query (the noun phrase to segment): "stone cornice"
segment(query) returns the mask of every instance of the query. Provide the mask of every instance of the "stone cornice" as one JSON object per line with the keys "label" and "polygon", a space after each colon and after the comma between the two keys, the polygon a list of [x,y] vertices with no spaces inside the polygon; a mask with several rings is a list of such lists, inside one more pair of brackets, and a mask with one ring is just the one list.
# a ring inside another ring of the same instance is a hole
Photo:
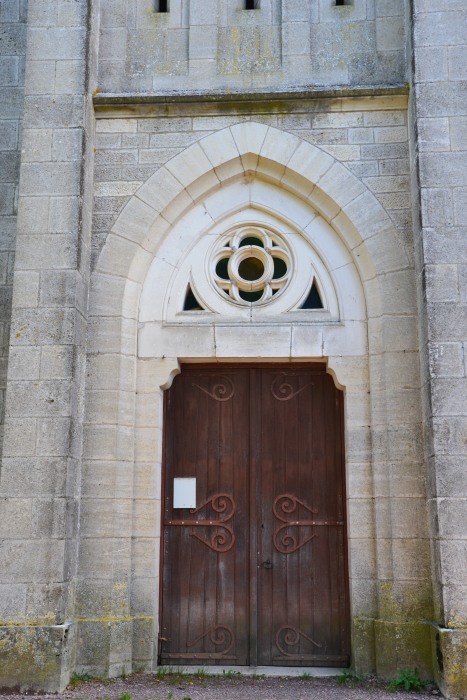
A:
{"label": "stone cornice", "polygon": [[97,116],[128,116],[160,114],[171,114],[197,110],[202,106],[203,112],[234,111],[261,113],[274,111],[287,112],[303,109],[307,104],[313,104],[313,109],[328,109],[334,111],[362,109],[359,105],[364,101],[366,108],[381,109],[398,109],[406,107],[409,91],[408,83],[391,85],[355,86],[335,86],[331,88],[313,87],[292,88],[286,91],[273,91],[244,92],[230,91],[223,92],[195,91],[179,91],[145,94],[95,93],[92,99]]}

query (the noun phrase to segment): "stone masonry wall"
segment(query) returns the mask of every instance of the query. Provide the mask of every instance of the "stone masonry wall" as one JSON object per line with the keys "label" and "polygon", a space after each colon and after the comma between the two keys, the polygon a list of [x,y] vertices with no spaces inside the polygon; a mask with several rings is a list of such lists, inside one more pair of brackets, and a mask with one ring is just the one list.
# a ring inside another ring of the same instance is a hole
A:
{"label": "stone masonry wall", "polygon": [[[354,535],[375,544],[376,556],[353,558],[353,615],[364,617],[356,622],[370,639],[373,620],[380,617],[377,633],[380,647],[377,660],[373,644],[356,640],[355,653],[367,673],[377,668],[383,674],[393,674],[394,668],[408,658],[430,676],[429,639],[422,621],[433,616],[422,457],[419,368],[416,309],[412,270],[400,270],[387,250],[383,251],[389,274],[380,276],[395,282],[383,306],[390,311],[369,330],[377,346],[392,352],[390,389],[383,397],[384,372],[379,353],[369,356],[373,398],[382,402],[375,411],[372,439],[373,464],[368,450],[363,459],[368,466],[354,493],[361,489],[353,515]],[[95,197],[93,231],[93,265],[120,211],[136,191],[157,169],[191,144],[223,128],[246,121],[263,122],[315,144],[338,159],[372,191],[392,218],[409,261],[413,263],[407,130],[406,96],[401,96],[300,101],[277,104],[213,105],[153,104],[141,110],[146,116],[136,117],[134,106],[115,108],[110,119],[108,108],[98,115],[96,126]],[[83,538],[77,601],[77,620],[105,619],[105,611],[112,608],[114,596],[124,614],[135,614],[130,586],[116,581],[123,592],[118,601],[94,552],[101,551],[101,542],[111,538],[113,511],[91,504],[97,501],[93,472],[97,440],[99,435],[111,435],[108,417],[115,408],[108,389],[113,388],[100,377],[86,421],[86,432],[90,437],[84,455],[88,484],[83,483],[81,531]],[[151,463],[156,452],[157,432],[138,433],[137,451],[146,465]],[[138,525],[138,534],[145,542],[154,537],[158,522],[145,517]],[[118,521],[118,538],[131,537],[132,527],[129,517]],[[99,438],[99,459],[112,459],[112,450]],[[103,356],[90,348],[89,369],[102,364]],[[93,669],[88,647],[79,658],[84,670]],[[99,298],[99,330],[104,327],[107,304]],[[121,495],[120,512],[130,513],[130,503]],[[99,600],[89,595],[90,587],[99,592]],[[137,608],[137,614],[151,615],[151,610]],[[390,502],[394,519],[386,517]],[[152,513],[144,493],[140,498]],[[349,453],[359,447],[349,443]],[[141,508],[135,498],[134,512]],[[375,257],[381,250],[370,250]],[[370,417],[365,416],[365,431]]]}
{"label": "stone masonry wall", "polygon": [[23,104],[24,70],[27,7],[27,0],[3,0],[0,4],[0,455],[3,441],[4,405],[8,358],[12,287],[16,226],[16,219],[21,141],[21,131]]}
{"label": "stone masonry wall", "polygon": [[[86,76],[92,76],[92,51],[88,51],[89,2],[82,0],[29,0],[28,10],[23,133],[18,206],[17,236],[5,419],[5,435],[0,485],[0,685],[61,690],[67,684],[74,659],[73,615],[79,499],[87,296],[86,284],[89,273],[89,181],[92,176],[92,148],[88,147],[91,119],[85,94],[94,88],[86,83]],[[84,158],[90,167],[86,173],[83,168]],[[2,9],[15,3],[2,2]]]}
{"label": "stone masonry wall", "polygon": [[438,671],[441,675],[444,655],[445,689],[449,695],[465,697],[467,690],[467,524],[466,513],[467,483],[465,472],[467,453],[467,223],[467,8],[463,0],[414,0],[413,45],[414,67],[413,114],[414,164],[418,179],[413,201],[418,209],[415,221],[419,224],[417,255],[423,308],[421,346],[424,359],[425,419],[431,529],[433,540],[433,573],[437,595],[437,620],[443,629],[437,631]]}
{"label": "stone masonry wall", "polygon": [[310,109],[298,108],[291,114],[276,112],[267,107],[252,116],[234,107],[217,110],[214,106],[206,105],[201,114],[193,114],[188,105],[185,109],[186,115],[133,119],[98,119],[96,126],[95,191],[92,244],[94,261],[119,213],[130,197],[155,170],[192,143],[217,130],[243,121],[252,120],[283,129],[319,146],[342,162],[369,187],[387,210],[400,234],[402,244],[406,246],[412,260],[410,193],[408,187],[409,169],[406,110],[406,97],[397,98],[373,97],[374,111],[364,111],[364,103],[358,99],[347,101],[343,112],[341,99],[316,101]]}
{"label": "stone masonry wall", "polygon": [[334,0],[262,0],[258,9],[245,11],[245,0],[170,0],[168,13],[156,13],[154,0],[118,0],[102,3],[99,67],[99,89],[104,92],[136,94],[150,92],[181,90],[249,90],[275,87],[285,89],[299,85],[315,86],[387,84],[403,83],[405,71],[404,42],[404,0],[357,0],[338,7]]}

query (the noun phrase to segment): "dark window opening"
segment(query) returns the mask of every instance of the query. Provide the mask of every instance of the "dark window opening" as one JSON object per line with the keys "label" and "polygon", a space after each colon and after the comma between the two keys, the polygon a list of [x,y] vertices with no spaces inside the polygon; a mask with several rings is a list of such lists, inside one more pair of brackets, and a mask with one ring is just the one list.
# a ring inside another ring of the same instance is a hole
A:
{"label": "dark window opening", "polygon": [[258,238],[254,237],[246,237],[240,242],[239,247],[251,245],[253,245],[264,248],[263,242]]}
{"label": "dark window opening", "polygon": [[155,11],[161,13],[166,13],[169,11],[168,4],[169,0],[155,0]]}
{"label": "dark window opening", "polygon": [[283,259],[277,258],[273,258],[274,268],[273,279],[279,279],[284,276],[287,272],[287,265]]}
{"label": "dark window opening", "polygon": [[351,5],[353,4],[353,0],[335,0],[335,5],[338,6],[346,6]]}
{"label": "dark window opening", "polygon": [[257,301],[262,298],[263,291],[251,292],[240,290],[239,295],[244,301],[251,302],[251,303]]}
{"label": "dark window opening", "polygon": [[183,310],[186,311],[191,311],[196,310],[203,311],[203,309],[194,295],[190,285],[188,285],[184,303]]}
{"label": "dark window opening", "polygon": [[303,303],[300,308],[303,309],[320,309],[324,308],[318,289],[315,282],[313,282],[312,286],[309,293],[307,297]]}
{"label": "dark window opening", "polygon": [[228,258],[224,258],[220,260],[219,260],[216,266],[216,274],[222,279],[227,280],[229,279],[228,268]]}
{"label": "dark window opening", "polygon": [[246,10],[250,10],[259,9],[260,4],[260,0],[245,0],[245,8]]}

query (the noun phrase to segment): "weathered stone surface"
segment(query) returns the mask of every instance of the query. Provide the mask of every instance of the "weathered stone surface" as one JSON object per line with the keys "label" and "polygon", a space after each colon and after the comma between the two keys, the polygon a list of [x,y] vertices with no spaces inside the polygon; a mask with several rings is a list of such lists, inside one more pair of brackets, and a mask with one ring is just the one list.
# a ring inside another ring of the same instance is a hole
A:
{"label": "weathered stone surface", "polygon": [[[437,680],[448,697],[465,696],[465,525],[467,247],[464,214],[467,201],[465,11],[462,0],[415,1],[411,13],[402,0],[356,0],[341,6],[326,0],[311,2],[262,0],[257,10],[245,11],[239,2],[200,0],[170,2],[169,12],[156,12],[152,0],[105,3],[29,0],[27,24],[25,1],[0,4],[0,417],[7,412],[0,486],[0,616],[10,626],[0,628],[0,686],[61,690],[73,670],[112,676],[138,667],[152,670],[157,629],[164,427],[163,392],[179,369],[179,359],[205,361],[325,361],[337,384],[345,389],[346,456],[353,656],[357,672],[394,676],[400,668],[414,667]],[[260,220],[315,248],[314,269],[325,303],[323,313],[285,307],[279,317],[262,317],[260,308],[189,317],[182,307],[190,277],[210,267],[196,246],[238,221]],[[402,83],[408,77],[412,92],[409,113]],[[11,340],[9,336],[13,268],[15,273]],[[433,631],[422,621],[431,619],[440,625]],[[110,100],[99,92],[124,93]],[[99,109],[92,115],[91,92]],[[276,91],[298,93],[283,99]]]}
{"label": "weathered stone surface", "polygon": [[74,627],[69,625],[57,625],[55,626],[34,626],[0,627],[0,646],[1,680],[3,688],[14,688],[24,690],[35,689],[45,691],[49,690],[54,692],[63,690],[68,683],[74,660],[71,651],[73,647]]}

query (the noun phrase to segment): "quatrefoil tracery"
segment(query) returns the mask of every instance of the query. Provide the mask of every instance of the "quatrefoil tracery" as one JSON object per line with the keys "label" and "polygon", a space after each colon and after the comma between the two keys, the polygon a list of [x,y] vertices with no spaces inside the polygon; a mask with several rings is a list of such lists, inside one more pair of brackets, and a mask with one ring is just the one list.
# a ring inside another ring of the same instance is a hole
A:
{"label": "quatrefoil tracery", "polygon": [[221,295],[226,296],[242,305],[258,305],[270,301],[272,297],[283,290],[289,281],[292,270],[292,256],[285,241],[277,235],[263,228],[248,226],[236,231],[222,242],[222,246],[215,251],[212,257],[212,277],[217,290]]}

